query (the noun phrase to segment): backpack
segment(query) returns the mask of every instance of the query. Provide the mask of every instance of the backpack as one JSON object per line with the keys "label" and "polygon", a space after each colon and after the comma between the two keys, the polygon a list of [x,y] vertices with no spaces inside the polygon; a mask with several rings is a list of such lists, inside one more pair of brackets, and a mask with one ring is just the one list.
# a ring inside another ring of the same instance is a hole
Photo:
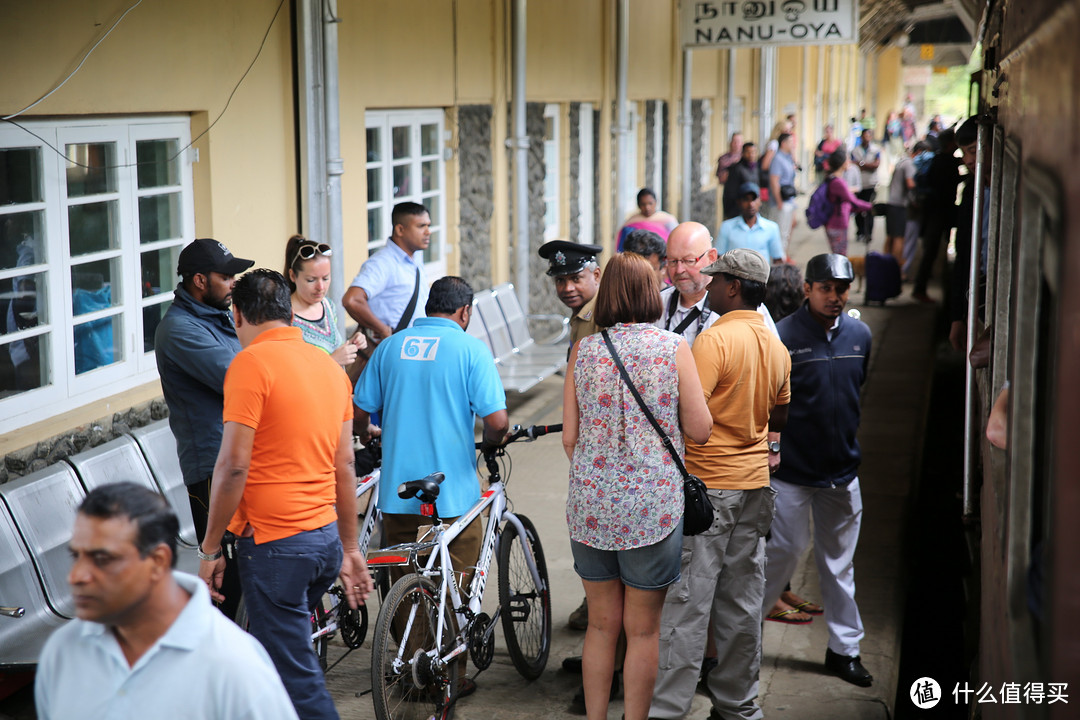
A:
{"label": "backpack", "polygon": [[828,178],[819,185],[811,196],[806,210],[807,224],[813,230],[823,226],[833,214],[835,210],[834,204],[828,197],[829,184],[832,178]]}

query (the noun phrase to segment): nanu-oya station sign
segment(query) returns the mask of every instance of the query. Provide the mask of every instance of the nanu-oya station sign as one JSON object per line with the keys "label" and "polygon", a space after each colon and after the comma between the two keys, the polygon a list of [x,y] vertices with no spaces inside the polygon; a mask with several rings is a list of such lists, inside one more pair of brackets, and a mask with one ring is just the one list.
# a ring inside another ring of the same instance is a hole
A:
{"label": "nanu-oya station sign", "polygon": [[683,0],[680,4],[680,19],[683,48],[706,47],[721,48],[784,45],[852,44],[858,41],[858,0],[725,0],[703,1]]}

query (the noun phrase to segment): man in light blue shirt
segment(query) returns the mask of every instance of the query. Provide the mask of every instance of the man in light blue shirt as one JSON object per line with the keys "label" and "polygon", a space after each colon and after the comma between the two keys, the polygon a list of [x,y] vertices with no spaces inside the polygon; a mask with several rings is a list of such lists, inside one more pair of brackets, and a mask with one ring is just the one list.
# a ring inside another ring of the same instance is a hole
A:
{"label": "man in light blue shirt", "polygon": [[[369,414],[380,410],[382,418],[383,473],[377,502],[383,514],[383,546],[415,541],[418,528],[432,521],[422,515],[419,499],[403,500],[396,495],[398,484],[437,472],[445,473],[437,503],[438,514],[449,522],[466,513],[481,495],[475,464],[474,417],[483,418],[483,442],[489,446],[503,443],[508,426],[505,395],[492,355],[485,344],[465,332],[472,315],[473,289],[460,277],[446,276],[433,283],[425,309],[428,316],[417,320],[413,327],[394,334],[378,346],[354,389],[355,427],[368,429],[359,433],[362,441],[369,439]],[[470,568],[476,565],[483,528],[478,517],[449,546],[456,569]],[[470,682],[458,690],[460,697],[476,687]],[[466,571],[460,585],[466,588],[471,578],[471,571]]]}
{"label": "man in light blue shirt", "polygon": [[796,166],[792,153],[794,148],[794,136],[788,133],[781,133],[778,139],[778,150],[771,163],[769,170],[769,197],[768,210],[765,214],[779,225],[782,246],[786,255],[795,218],[796,200],[795,202],[796,190],[795,186]]}
{"label": "man in light blue shirt", "polygon": [[90,492],[79,507],[70,544],[73,561],[69,577],[78,618],[54,633],[46,643],[38,666],[35,687],[36,711],[42,720],[152,717],[179,720],[296,720],[297,714],[264,647],[211,606],[208,588],[197,577],[174,571],[178,520],[161,496],[135,483],[106,484]]}
{"label": "man in light blue shirt", "polygon": [[385,246],[370,257],[362,266],[342,300],[345,310],[377,342],[410,325],[412,321],[423,316],[428,294],[428,286],[424,275],[422,255],[416,254],[429,247],[431,221],[429,211],[422,205],[410,201],[396,204],[392,213],[392,234]]}
{"label": "man in light blue shirt", "polygon": [[736,248],[751,249],[770,259],[773,264],[781,263],[785,260],[780,231],[778,224],[760,215],[760,189],[756,184],[748,182],[741,185],[738,201],[740,215],[725,221],[721,224],[720,237],[715,246],[718,256]]}

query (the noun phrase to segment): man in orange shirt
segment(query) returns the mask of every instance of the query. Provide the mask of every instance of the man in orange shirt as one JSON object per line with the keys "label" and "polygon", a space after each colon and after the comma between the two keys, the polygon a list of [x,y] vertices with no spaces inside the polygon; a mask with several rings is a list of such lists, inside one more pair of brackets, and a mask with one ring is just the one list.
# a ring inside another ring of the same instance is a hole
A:
{"label": "man in orange shirt", "polygon": [[714,423],[707,444],[686,447],[686,468],[705,482],[716,514],[712,528],[699,535],[684,538],[681,580],[668,589],[661,621],[660,665],[649,714],[650,718],[681,718],[688,713],[697,683],[711,618],[718,664],[705,681],[713,707],[711,718],[753,720],[764,717],[756,702],[760,654],[761,602],[764,591],[764,539],[772,520],[774,495],[769,478],[774,455],[770,454],[768,432],[780,433],[787,419],[791,360],[785,347],[766,326],[756,307],[763,302],[770,263],[757,251],[740,248],[727,252],[701,272],[713,278],[709,285],[709,307],[722,316],[695,339],[692,349]]}
{"label": "man in orange shirt", "polygon": [[289,285],[279,273],[260,268],[243,275],[233,289],[234,322],[243,349],[229,366],[224,385],[223,439],[213,475],[208,524],[200,550],[200,575],[218,601],[224,563],[220,542],[226,526],[239,538],[236,545],[241,585],[250,621],[249,631],[266,647],[300,718],[339,718],[310,640],[310,612],[339,576],[349,605],[355,608],[370,591],[371,581],[357,542],[356,481],[353,466],[351,388],[346,374],[327,354],[304,342],[299,328],[293,327]]}

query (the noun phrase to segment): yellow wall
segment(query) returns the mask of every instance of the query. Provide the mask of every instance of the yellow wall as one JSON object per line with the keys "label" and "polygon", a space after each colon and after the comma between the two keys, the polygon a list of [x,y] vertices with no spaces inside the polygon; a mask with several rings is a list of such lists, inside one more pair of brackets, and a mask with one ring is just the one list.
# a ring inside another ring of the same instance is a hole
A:
{"label": "yellow wall", "polygon": [[607,3],[602,0],[545,0],[527,3],[528,22],[526,43],[527,57],[526,92],[528,101],[549,102],[580,100],[599,100],[602,91],[603,78],[593,70],[603,66],[603,45],[601,39],[609,23],[614,24],[613,15],[605,15]]}
{"label": "yellow wall", "polygon": [[[192,137],[220,114],[232,89],[256,54],[277,5],[259,0],[236,0],[229,2],[144,3],[132,11],[94,51],[84,65],[61,89],[21,118],[49,115],[120,115],[177,112],[193,114]],[[255,259],[258,265],[280,266],[285,239],[296,229],[297,216],[291,74],[290,16],[286,3],[274,24],[262,53],[222,117],[198,144],[201,161],[193,166],[196,232],[220,239],[237,254]],[[84,53],[131,4],[126,0],[105,0],[93,3],[70,0],[57,0],[47,3],[5,3],[0,38],[7,60],[0,81],[0,98],[7,113],[26,106],[71,73]]]}
{"label": "yellow wall", "polygon": [[671,3],[652,0],[631,0],[630,7],[628,81],[628,97],[637,100],[667,98],[672,90],[671,64],[672,50],[678,46]]}
{"label": "yellow wall", "polygon": [[877,60],[877,95],[879,122],[881,122],[890,110],[900,111],[903,100],[902,69],[901,65],[902,51],[898,48],[890,47],[879,53]]}

